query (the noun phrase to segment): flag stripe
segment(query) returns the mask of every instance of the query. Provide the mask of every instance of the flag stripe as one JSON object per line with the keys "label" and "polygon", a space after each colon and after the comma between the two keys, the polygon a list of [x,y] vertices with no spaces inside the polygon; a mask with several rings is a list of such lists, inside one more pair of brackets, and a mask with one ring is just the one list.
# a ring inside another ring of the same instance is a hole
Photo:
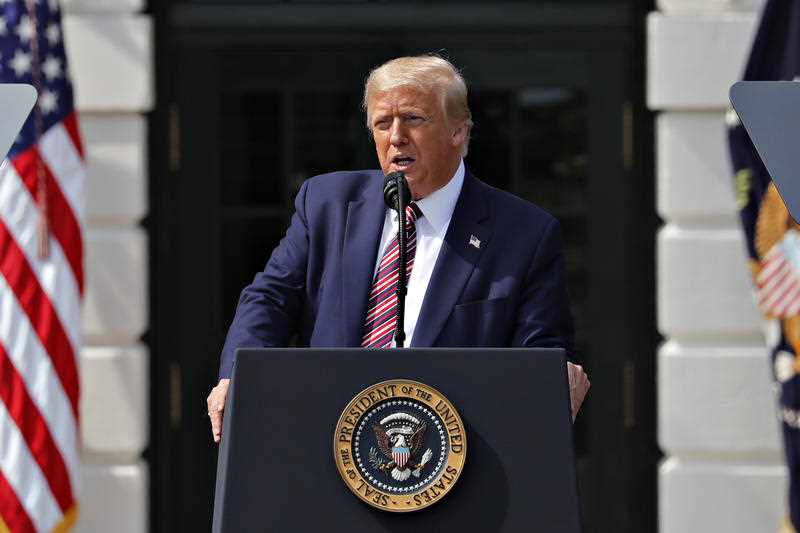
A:
{"label": "flag stripe", "polygon": [[[42,161],[43,168],[46,177],[47,187],[49,226],[53,234],[59,241],[71,267],[81,294],[83,293],[82,245],[81,230],[76,218],[47,165]],[[39,152],[33,146],[13,160],[15,168],[33,197],[36,198],[37,184],[36,166],[39,159]]]}
{"label": "flag stripe", "polygon": [[[17,533],[36,533],[34,526],[14,491],[3,474],[2,470],[0,470],[0,522],[3,522],[10,532]],[[0,527],[1,532],[3,527]]]}
{"label": "flag stripe", "polygon": [[68,467],[70,475],[70,484],[73,488],[73,492],[77,492],[77,471],[78,467],[77,444],[77,422],[72,412],[69,400],[53,367],[50,357],[44,349],[27,316],[19,305],[4,277],[0,275],[0,338],[5,345],[11,362],[19,373],[31,397],[45,419],[60,451]]}
{"label": "flag stripe", "polygon": [[781,298],[790,291],[793,286],[797,283],[793,275],[789,274],[774,288],[769,296],[763,304],[767,307],[771,307]]}
{"label": "flag stripe", "polygon": [[13,290],[23,309],[30,319],[38,335],[49,354],[63,387],[70,401],[75,419],[79,420],[78,405],[79,381],[74,351],[52,305],[44,292],[21,251],[13,240],[4,223],[0,220],[0,272]]}
{"label": "flag stripe", "polygon": [[[771,257],[768,261],[765,261],[763,266],[756,279],[760,282],[771,276],[775,270],[783,266],[786,262],[785,258],[779,255],[775,257]],[[771,251],[771,255],[775,255],[780,248],[779,246],[774,246]]]}
{"label": "flag stripe", "polygon": [[782,284],[788,279],[791,279],[792,275],[792,271],[790,266],[788,264],[774,271],[770,276],[763,286],[758,287],[760,300],[764,301]]}
{"label": "flag stripe", "polygon": [[83,199],[83,184],[84,164],[78,151],[74,145],[66,128],[61,124],[57,124],[46,132],[40,140],[38,148],[42,158],[52,174],[75,216],[79,220],[83,218],[84,210]]}
{"label": "flag stripe", "polygon": [[781,293],[780,297],[775,304],[775,307],[780,308],[784,306],[789,302],[796,299],[797,292],[800,287],[800,283],[793,275],[790,283],[786,284],[785,290]]}
{"label": "flag stripe", "polygon": [[35,527],[39,531],[48,531],[61,520],[61,512],[58,505],[49,489],[48,483],[31,454],[16,425],[9,415],[4,403],[0,401],[0,469],[19,499],[22,506]]}
{"label": "flag stripe", "polygon": [[9,414],[16,424],[24,438],[31,453],[48,482],[51,491],[63,512],[67,511],[74,503],[70,481],[66,466],[42,416],[29,395],[22,379],[12,364],[4,348],[0,344],[0,399],[6,404]]}
{"label": "flag stripe", "polygon": [[63,124],[71,140],[81,159],[86,160],[83,144],[79,133],[79,129],[77,117],[77,113],[73,111],[64,119]]}
{"label": "flag stripe", "polygon": [[786,313],[787,309],[793,305],[797,301],[800,296],[800,285],[796,281],[791,288],[791,291],[786,294],[776,305],[777,314],[780,316],[788,316],[784,313]]}
{"label": "flag stripe", "polygon": [[785,274],[790,268],[790,266],[784,259],[774,261],[762,270],[758,277],[757,284],[763,288],[768,288],[775,284],[776,280]]}
{"label": "flag stripe", "polygon": [[15,241],[22,251],[55,309],[74,350],[79,346],[80,328],[80,299],[79,290],[72,275],[65,256],[58,240],[50,240],[50,255],[45,261],[40,258],[38,252],[39,236],[37,230],[37,222],[40,216],[40,211],[12,165],[4,163],[0,168],[0,218],[5,220],[7,228]]}

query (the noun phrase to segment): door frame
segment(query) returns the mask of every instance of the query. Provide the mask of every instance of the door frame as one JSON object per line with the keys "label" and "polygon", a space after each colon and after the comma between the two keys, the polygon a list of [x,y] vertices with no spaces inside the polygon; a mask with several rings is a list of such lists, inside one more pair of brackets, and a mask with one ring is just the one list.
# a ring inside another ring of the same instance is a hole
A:
{"label": "door frame", "polygon": [[[451,32],[440,40],[450,49],[479,42],[488,52],[510,42],[521,49],[591,50],[591,79],[603,80],[603,86],[588,92],[594,112],[589,128],[591,157],[589,227],[589,257],[595,259],[589,272],[589,314],[594,318],[588,333],[596,352],[610,355],[590,367],[595,394],[588,400],[582,423],[586,423],[587,446],[595,459],[582,490],[608,495],[610,505],[596,501],[597,509],[585,509],[596,531],[640,532],[656,530],[656,472],[659,455],[655,434],[655,354],[659,338],[655,328],[655,234],[658,222],[655,212],[652,148],[652,119],[644,107],[644,6],[582,5],[474,4],[401,4],[281,5],[228,7],[180,3],[155,3],[157,104],[150,121],[150,213],[144,224],[150,235],[151,278],[151,326],[144,340],[151,346],[151,443],[145,455],[151,465],[151,531],[197,530],[205,526],[204,514],[192,511],[200,505],[213,506],[213,499],[202,501],[186,497],[199,484],[213,482],[213,475],[196,466],[208,457],[197,449],[197,439],[209,438],[203,399],[217,371],[193,356],[208,348],[202,337],[190,332],[203,331],[218,321],[219,304],[207,309],[188,309],[180,304],[219,274],[215,261],[186,263],[192,251],[203,247],[213,258],[219,229],[199,206],[214,205],[214,188],[197,186],[218,162],[207,132],[214,131],[214,97],[221,67],[218,52],[228,47],[312,48],[327,45],[384,44],[387,29],[400,40],[415,37],[406,26],[388,27],[386,20],[406,20],[411,9],[417,32]],[[204,112],[187,113],[186,101],[204,102]],[[624,324],[629,335],[613,334]],[[207,384],[201,392],[196,384]]]}

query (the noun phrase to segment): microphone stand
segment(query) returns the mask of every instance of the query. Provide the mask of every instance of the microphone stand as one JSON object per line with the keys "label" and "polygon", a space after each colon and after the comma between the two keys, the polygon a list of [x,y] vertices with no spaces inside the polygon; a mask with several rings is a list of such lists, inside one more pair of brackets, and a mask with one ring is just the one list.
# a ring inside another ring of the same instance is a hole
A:
{"label": "microphone stand", "polygon": [[405,339],[404,324],[404,317],[405,299],[407,292],[406,234],[406,208],[409,199],[406,196],[407,187],[404,182],[404,176],[399,173],[396,177],[397,187],[397,202],[398,222],[399,228],[398,233],[399,259],[398,278],[396,291],[397,303],[397,311],[396,330],[394,336],[397,348],[403,348]]}

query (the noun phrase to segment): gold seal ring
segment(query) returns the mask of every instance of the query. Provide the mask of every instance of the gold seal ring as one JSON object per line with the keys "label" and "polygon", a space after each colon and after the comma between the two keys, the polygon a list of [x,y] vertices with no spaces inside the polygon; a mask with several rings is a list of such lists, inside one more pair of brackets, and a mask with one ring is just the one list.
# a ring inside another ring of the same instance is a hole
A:
{"label": "gold seal ring", "polygon": [[334,461],[345,484],[359,499],[376,508],[392,512],[409,512],[423,509],[441,500],[453,487],[463,471],[467,450],[467,441],[464,425],[455,407],[443,394],[431,386],[409,379],[394,379],[371,385],[355,396],[344,409],[336,425],[333,441]]}

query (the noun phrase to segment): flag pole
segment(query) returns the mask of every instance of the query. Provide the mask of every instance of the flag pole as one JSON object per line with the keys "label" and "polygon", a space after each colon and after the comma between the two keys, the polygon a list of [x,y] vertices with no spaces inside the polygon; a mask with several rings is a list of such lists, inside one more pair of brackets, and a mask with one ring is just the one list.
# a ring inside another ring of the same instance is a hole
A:
{"label": "flag pole", "polygon": [[[47,259],[49,255],[49,215],[47,181],[41,156],[38,152],[35,158],[37,184],[36,193],[36,202],[40,211],[40,215],[38,227],[38,254],[41,259]],[[33,84],[39,96],[41,92],[41,68],[38,37],[38,15],[36,9],[37,0],[26,0],[26,7],[31,21],[32,31],[31,41],[32,69]],[[35,143],[37,146],[42,136],[43,122],[41,108],[37,98],[37,102],[34,107]]]}

